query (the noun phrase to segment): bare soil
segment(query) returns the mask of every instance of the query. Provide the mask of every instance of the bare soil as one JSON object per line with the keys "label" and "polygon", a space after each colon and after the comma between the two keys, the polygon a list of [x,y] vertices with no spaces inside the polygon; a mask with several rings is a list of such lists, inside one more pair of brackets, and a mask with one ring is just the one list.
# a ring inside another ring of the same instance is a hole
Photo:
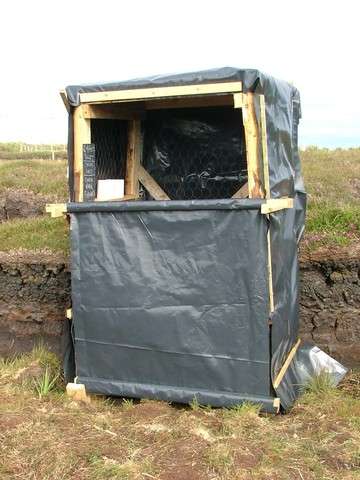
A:
{"label": "bare soil", "polygon": [[57,198],[53,195],[48,195],[38,194],[26,189],[12,189],[8,188],[3,191],[0,196],[0,222],[2,222],[16,218],[27,218],[45,214],[45,207],[46,203],[50,203]]}
{"label": "bare soil", "polygon": [[[0,252],[0,355],[7,355],[30,350],[36,342],[42,340],[54,351],[60,352],[60,337],[63,330],[66,309],[70,307],[71,278],[68,264],[69,260],[65,256],[46,250],[31,252],[23,250],[8,253]],[[300,331],[303,338],[311,341],[348,366],[360,366],[360,244],[350,249],[334,249],[330,255],[328,250],[320,249],[316,252],[310,252],[303,249],[300,255],[300,275],[301,281],[300,300],[301,318]]]}

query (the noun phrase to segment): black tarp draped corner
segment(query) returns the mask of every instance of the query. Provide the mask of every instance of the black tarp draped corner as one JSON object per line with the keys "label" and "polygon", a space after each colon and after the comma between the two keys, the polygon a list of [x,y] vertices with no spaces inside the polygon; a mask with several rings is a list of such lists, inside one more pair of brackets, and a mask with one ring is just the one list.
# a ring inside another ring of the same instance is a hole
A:
{"label": "black tarp draped corner", "polygon": [[[294,357],[289,370],[275,392],[273,381],[298,337],[299,310],[298,299],[299,287],[297,249],[304,228],[306,195],[301,175],[297,141],[297,129],[301,114],[299,93],[293,86],[253,70],[228,68],[103,84],[67,87],[66,92],[71,106],[79,105],[79,93],[238,80],[243,81],[243,90],[265,94],[271,198],[294,197],[294,208],[273,213],[268,218],[260,212],[261,200],[197,200],[157,202],[151,201],[108,203],[70,203],[71,228],[73,336],[75,348],[76,375],[89,391],[113,395],[158,398],[170,401],[190,402],[195,396],[200,403],[221,406],[231,405],[247,400],[261,403],[264,410],[275,411],[274,398],[278,396],[284,409],[288,409],[311,374],[325,367],[337,380],[345,373],[334,360],[318,355],[314,366],[314,350],[303,345]],[[267,234],[270,228],[275,306],[269,329],[269,301],[267,265]],[[72,129],[70,123],[69,136],[71,141]],[[72,162],[72,148],[68,160]]]}

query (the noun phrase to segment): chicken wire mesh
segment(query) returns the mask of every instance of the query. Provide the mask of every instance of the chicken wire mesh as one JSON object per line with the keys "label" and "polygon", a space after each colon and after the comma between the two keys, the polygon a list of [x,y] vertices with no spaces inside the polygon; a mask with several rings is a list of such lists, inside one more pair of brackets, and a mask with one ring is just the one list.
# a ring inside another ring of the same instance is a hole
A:
{"label": "chicken wire mesh", "polygon": [[127,122],[122,120],[109,120],[97,119],[91,121],[91,135],[92,143],[95,144],[96,172],[96,180],[109,179],[117,179],[125,177],[127,141]]}
{"label": "chicken wire mesh", "polygon": [[241,115],[241,111],[226,107],[213,108],[149,111],[144,124],[144,139],[143,162],[144,166],[172,200],[210,199],[229,198],[247,181],[247,171],[245,141]]}
{"label": "chicken wire mesh", "polygon": [[[229,198],[243,185],[247,182],[247,172],[245,138],[242,124],[241,111],[226,107],[189,109],[180,109],[149,111],[146,118],[142,123],[144,143],[142,159],[143,165],[172,200],[212,199]],[[96,180],[107,179],[125,178],[127,142],[127,122],[122,120],[103,120],[97,119],[91,121],[91,135],[96,154]],[[141,199],[152,199],[142,186],[140,192]]]}

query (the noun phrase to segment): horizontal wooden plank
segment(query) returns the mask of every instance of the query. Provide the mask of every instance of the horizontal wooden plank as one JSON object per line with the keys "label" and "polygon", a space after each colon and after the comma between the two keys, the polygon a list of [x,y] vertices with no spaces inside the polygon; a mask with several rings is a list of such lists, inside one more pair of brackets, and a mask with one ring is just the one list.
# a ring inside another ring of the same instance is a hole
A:
{"label": "horizontal wooden plank", "polygon": [[110,91],[98,92],[80,93],[80,103],[104,102],[117,102],[133,100],[141,100],[151,98],[158,98],[175,97],[193,95],[214,95],[224,93],[233,93],[242,91],[242,82],[226,82],[222,83],[218,83],[180,86],[168,87],[160,87]]}
{"label": "horizontal wooden plank", "polygon": [[293,208],[293,206],[294,202],[292,198],[282,198],[278,199],[268,199],[265,203],[261,205],[261,213],[264,214],[268,214],[284,209]]}
{"label": "horizontal wooden plank", "polygon": [[222,106],[227,106],[234,107],[234,102],[233,95],[225,94],[217,94],[219,95],[197,96],[188,96],[175,98],[165,99],[149,99],[144,102],[146,110],[180,108],[194,108]]}
{"label": "horizontal wooden plank", "polygon": [[65,203],[60,203],[56,204],[46,204],[45,209],[46,213],[48,213],[50,214],[52,218],[60,217],[66,214],[67,210],[67,207]]}
{"label": "horizontal wooden plank", "polygon": [[81,106],[83,113],[83,117],[86,119],[111,119],[128,120],[139,119],[145,116],[145,111],[144,106],[141,106],[137,103],[122,105],[124,104],[84,104]]}
{"label": "horizontal wooden plank", "polygon": [[162,189],[149,173],[140,165],[138,172],[138,179],[150,194],[155,200],[171,200],[168,196]]}
{"label": "horizontal wooden plank", "polygon": [[137,200],[135,199],[139,198],[134,195],[124,195],[123,197],[109,198],[111,199],[104,200],[96,198],[95,201],[96,202],[117,202],[127,201],[132,200]]}

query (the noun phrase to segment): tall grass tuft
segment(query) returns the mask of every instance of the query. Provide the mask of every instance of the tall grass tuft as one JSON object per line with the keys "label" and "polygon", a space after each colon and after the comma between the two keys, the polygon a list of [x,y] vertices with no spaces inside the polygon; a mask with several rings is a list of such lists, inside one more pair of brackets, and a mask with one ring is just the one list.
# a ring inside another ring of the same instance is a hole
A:
{"label": "tall grass tuft", "polygon": [[304,387],[304,392],[316,395],[321,395],[333,393],[335,390],[335,384],[334,380],[330,374],[326,371],[322,371],[317,375],[313,376]]}
{"label": "tall grass tuft", "polygon": [[50,393],[56,389],[58,378],[59,380],[59,374],[52,374],[50,369],[46,368],[42,376],[38,379],[34,381],[34,386],[40,400],[41,399],[48,397]]}

